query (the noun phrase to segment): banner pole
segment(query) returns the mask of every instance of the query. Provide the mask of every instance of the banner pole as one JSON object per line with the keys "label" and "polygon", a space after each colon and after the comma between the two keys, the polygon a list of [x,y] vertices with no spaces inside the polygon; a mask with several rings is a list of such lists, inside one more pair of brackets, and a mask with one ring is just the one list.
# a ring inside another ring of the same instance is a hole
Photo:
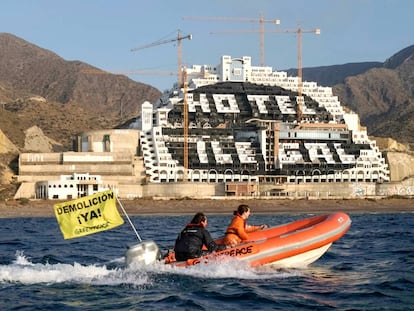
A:
{"label": "banner pole", "polygon": [[131,220],[126,212],[126,211],[120,201],[117,195],[116,197],[117,201],[121,208],[123,212],[131,226],[137,237],[140,242],[142,242],[142,240],[136,229],[133,224]]}

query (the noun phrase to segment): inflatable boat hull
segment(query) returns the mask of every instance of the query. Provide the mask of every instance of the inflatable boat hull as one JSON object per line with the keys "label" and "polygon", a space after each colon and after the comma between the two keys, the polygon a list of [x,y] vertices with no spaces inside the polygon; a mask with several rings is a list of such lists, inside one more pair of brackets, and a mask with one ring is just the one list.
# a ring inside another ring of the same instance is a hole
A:
{"label": "inflatable boat hull", "polygon": [[[298,268],[305,267],[319,259],[329,248],[332,244],[343,236],[347,231],[351,224],[351,219],[346,213],[339,212],[318,216],[314,216],[249,234],[249,240],[232,248],[195,259],[191,259],[183,262],[176,262],[172,253],[165,258],[165,263],[180,266],[188,266],[197,264],[201,262],[207,263],[213,261],[222,260],[228,258],[233,258],[248,263],[251,267],[262,266],[271,266],[279,268]],[[220,239],[216,241],[220,243]]]}

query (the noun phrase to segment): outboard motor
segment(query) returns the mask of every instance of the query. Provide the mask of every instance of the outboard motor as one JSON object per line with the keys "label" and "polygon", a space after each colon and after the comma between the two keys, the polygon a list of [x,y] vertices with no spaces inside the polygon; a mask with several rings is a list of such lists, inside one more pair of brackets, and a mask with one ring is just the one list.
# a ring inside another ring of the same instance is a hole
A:
{"label": "outboard motor", "polygon": [[157,245],[154,241],[148,240],[150,241],[144,241],[138,244],[131,246],[129,246],[125,254],[125,259],[127,267],[132,264],[136,264],[147,265],[152,264],[161,259],[161,254],[159,249]]}

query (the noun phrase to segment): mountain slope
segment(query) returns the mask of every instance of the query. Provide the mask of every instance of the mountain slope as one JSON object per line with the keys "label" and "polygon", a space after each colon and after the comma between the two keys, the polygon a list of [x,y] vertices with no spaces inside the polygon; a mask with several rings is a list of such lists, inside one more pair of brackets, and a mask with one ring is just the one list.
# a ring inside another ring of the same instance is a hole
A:
{"label": "mountain slope", "polygon": [[[343,83],[347,77],[362,74],[373,68],[381,68],[384,64],[380,62],[362,62],[360,63],[349,63],[340,65],[324,66],[307,68],[303,68],[303,81],[316,81],[319,85],[326,86],[332,86],[338,84]],[[290,76],[297,76],[297,69],[289,69],[287,71]]]}
{"label": "mountain slope", "polygon": [[24,145],[23,132],[32,126],[37,125],[54,140],[62,142],[65,149],[70,149],[72,145],[71,140],[74,134],[91,129],[112,128],[140,114],[141,104],[147,100],[153,103],[161,94],[158,90],[151,86],[133,81],[125,76],[105,73],[101,74],[89,73],[98,72],[95,68],[79,61],[66,61],[54,53],[36,46],[10,34],[0,33],[0,101],[2,105],[3,112],[0,118],[0,127],[9,138],[22,149]]}
{"label": "mountain slope", "polygon": [[[414,140],[411,134],[414,129],[413,109],[414,97],[414,44],[394,54],[384,62],[368,62],[308,68],[303,68],[303,81],[316,81],[320,85],[333,87],[333,91],[343,105],[348,107],[359,114],[362,125],[366,126],[370,135],[381,137],[390,137],[398,141],[414,146]],[[288,74],[297,76],[297,69],[289,69]]]}
{"label": "mountain slope", "polygon": [[390,137],[405,143],[414,144],[414,140],[412,136],[414,128],[414,45],[396,54],[386,61],[382,68],[373,68],[362,74],[346,78],[345,82],[334,86],[333,91],[339,98],[341,102],[359,114],[362,124],[367,126],[369,135],[385,137]]}

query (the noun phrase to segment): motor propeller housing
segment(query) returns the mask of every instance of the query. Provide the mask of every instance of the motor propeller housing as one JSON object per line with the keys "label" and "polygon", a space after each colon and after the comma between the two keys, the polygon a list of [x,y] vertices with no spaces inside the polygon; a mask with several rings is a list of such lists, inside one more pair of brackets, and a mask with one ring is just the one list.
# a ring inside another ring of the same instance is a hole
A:
{"label": "motor propeller housing", "polygon": [[161,259],[161,254],[159,248],[155,242],[151,240],[147,241],[144,241],[132,246],[129,246],[125,254],[125,261],[127,266],[132,264],[136,264],[147,265],[152,264]]}

